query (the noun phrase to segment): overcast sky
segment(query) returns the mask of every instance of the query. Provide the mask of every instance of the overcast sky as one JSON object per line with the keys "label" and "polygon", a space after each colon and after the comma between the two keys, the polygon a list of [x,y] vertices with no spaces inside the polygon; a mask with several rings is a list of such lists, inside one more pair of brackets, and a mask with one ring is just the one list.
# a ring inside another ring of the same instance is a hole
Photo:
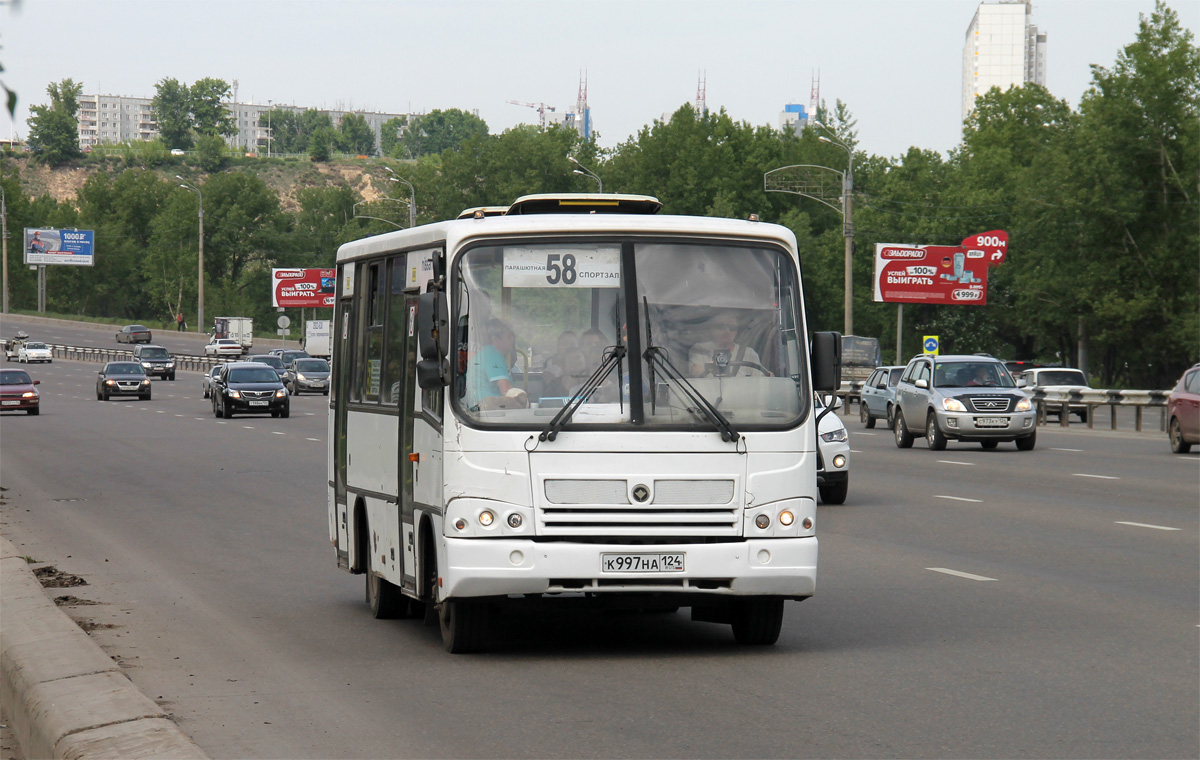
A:
{"label": "overcast sky", "polygon": [[[455,108],[478,112],[493,133],[538,119],[536,110],[507,103],[510,99],[554,106],[561,112],[573,107],[583,76],[600,145],[608,148],[635,136],[642,127],[696,99],[699,77],[705,77],[709,109],[724,108],[735,120],[775,126],[786,102],[809,104],[812,78],[819,69],[821,98],[831,107],[840,98],[857,118],[861,150],[894,157],[915,146],[945,153],[960,141],[961,51],[977,0],[236,0],[23,0],[17,5],[0,0],[0,79],[21,98],[15,122],[0,112],[0,135],[27,136],[28,105],[48,102],[47,85],[69,77],[83,83],[84,92],[152,98],[157,81],[170,77],[189,84],[204,76],[239,82],[239,101],[403,113]],[[1154,0],[1034,0],[1033,22],[1048,35],[1047,86],[1074,107],[1091,82],[1090,64],[1112,66],[1121,47],[1135,40],[1139,14],[1153,11]],[[1187,29],[1200,29],[1200,3],[1169,0]]]}

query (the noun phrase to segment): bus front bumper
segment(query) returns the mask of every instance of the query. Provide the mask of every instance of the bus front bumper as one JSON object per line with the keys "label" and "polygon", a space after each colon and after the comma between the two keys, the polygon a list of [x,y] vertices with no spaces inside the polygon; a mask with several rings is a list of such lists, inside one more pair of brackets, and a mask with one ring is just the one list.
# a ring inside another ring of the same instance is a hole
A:
{"label": "bus front bumper", "polygon": [[[442,598],[459,598],[581,592],[600,594],[671,593],[703,595],[809,597],[815,590],[818,543],[815,536],[797,538],[757,539],[726,543],[698,544],[649,544],[645,545],[555,542],[538,542],[516,539],[446,539],[446,562],[441,574]],[[638,556],[652,561],[667,554],[669,565],[681,553],[683,570],[637,571],[613,571],[614,557]]]}

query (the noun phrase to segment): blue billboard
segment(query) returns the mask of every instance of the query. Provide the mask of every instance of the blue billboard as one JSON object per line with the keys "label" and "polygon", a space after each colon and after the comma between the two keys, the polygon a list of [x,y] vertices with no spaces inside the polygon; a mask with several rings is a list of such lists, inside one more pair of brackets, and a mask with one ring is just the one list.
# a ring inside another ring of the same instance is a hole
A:
{"label": "blue billboard", "polygon": [[37,265],[62,265],[93,266],[94,234],[93,230],[61,230],[53,228],[25,228],[24,260],[26,264]]}

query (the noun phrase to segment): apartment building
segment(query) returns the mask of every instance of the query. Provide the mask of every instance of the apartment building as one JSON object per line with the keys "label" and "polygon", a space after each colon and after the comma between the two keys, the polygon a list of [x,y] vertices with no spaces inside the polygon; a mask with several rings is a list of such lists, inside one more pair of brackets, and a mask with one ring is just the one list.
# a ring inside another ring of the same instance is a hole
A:
{"label": "apartment building", "polygon": [[1001,0],[980,4],[967,30],[963,53],[961,118],[965,120],[974,108],[975,99],[995,86],[1003,90],[1030,82],[1046,86],[1046,56],[1047,36],[1032,23],[1032,0]]}

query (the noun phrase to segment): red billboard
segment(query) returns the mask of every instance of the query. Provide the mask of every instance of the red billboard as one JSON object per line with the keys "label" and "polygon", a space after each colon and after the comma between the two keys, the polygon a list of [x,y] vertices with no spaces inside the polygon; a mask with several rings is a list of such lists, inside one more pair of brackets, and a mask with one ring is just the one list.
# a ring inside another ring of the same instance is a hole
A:
{"label": "red billboard", "polygon": [[276,307],[333,307],[335,298],[336,274],[335,269],[308,269],[292,268],[290,269],[272,269],[272,305]]}
{"label": "red billboard", "polygon": [[1007,234],[1000,229],[969,236],[958,246],[919,246],[880,243],[876,245],[874,300],[878,302],[945,304],[986,304],[988,271],[992,267],[1003,263],[1007,250]]}

